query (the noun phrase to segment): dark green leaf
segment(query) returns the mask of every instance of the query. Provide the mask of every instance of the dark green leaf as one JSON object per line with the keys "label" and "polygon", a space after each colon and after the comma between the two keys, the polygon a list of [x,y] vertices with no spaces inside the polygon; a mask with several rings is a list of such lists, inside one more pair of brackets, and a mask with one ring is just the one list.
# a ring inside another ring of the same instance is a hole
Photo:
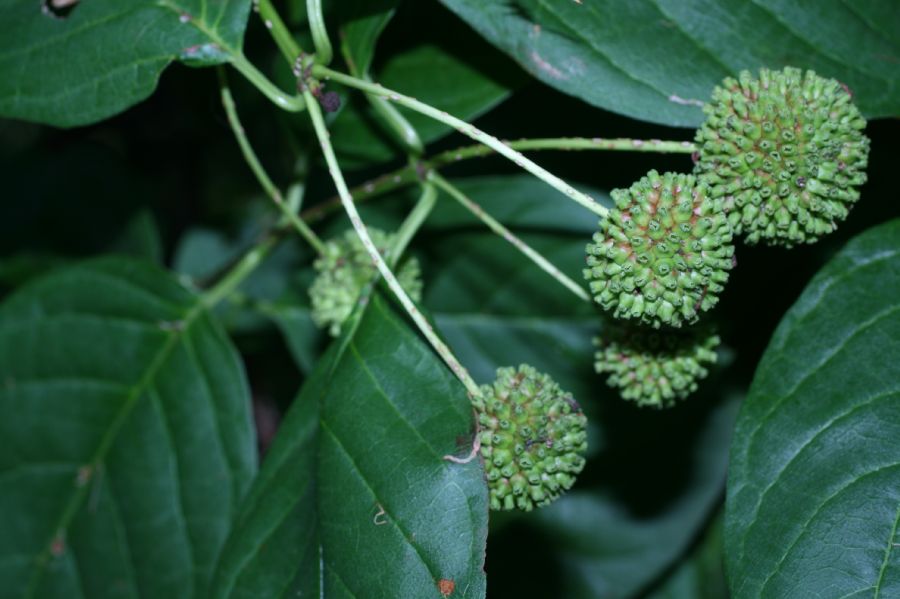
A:
{"label": "dark green leaf", "polygon": [[[411,96],[463,119],[472,119],[494,107],[509,95],[510,89],[507,82],[502,82],[484,72],[485,65],[474,64],[433,45],[422,45],[391,58],[372,78],[387,87]],[[342,111],[331,129],[334,146],[341,156],[355,162],[373,162],[384,161],[394,157],[396,152],[385,133],[375,123],[377,118],[368,105],[361,102]],[[452,131],[448,126],[398,106],[399,110],[416,130],[423,142],[430,143]]]}
{"label": "dark green leaf", "polygon": [[723,519],[720,513],[714,520],[698,544],[686,558],[662,583],[655,591],[648,595],[646,599],[728,599],[729,595],[724,572],[723,531]]}
{"label": "dark green leaf", "polygon": [[350,0],[342,3],[342,9],[346,14],[341,29],[341,43],[342,53],[352,73],[362,76],[367,76],[375,53],[375,47],[379,36],[392,17],[399,0]]}
{"label": "dark green leaf", "polygon": [[466,453],[471,443],[473,425],[470,405],[463,389],[433,353],[376,295],[354,325],[345,326],[345,335],[334,342],[313,373],[283,423],[220,560],[214,598],[250,598],[283,596],[368,597],[382,596],[440,598],[440,580],[454,581],[456,597],[483,597],[485,582],[483,564],[487,525],[487,490],[479,463],[453,464],[442,457],[447,454]]}
{"label": "dark green leaf", "polygon": [[866,117],[892,116],[900,112],[900,38],[895,0],[874,0],[862,3],[839,0],[761,0],[753,3],[740,0],[641,0],[625,2],[614,0],[507,0],[487,3],[480,0],[441,0],[491,42],[515,58],[527,71],[546,83],[594,105],[643,120],[678,126],[697,126],[704,118],[699,106],[707,100],[714,85],[741,70],[789,65],[812,68],[821,74],[847,83]]}
{"label": "dark green leaf", "polygon": [[66,17],[58,17],[41,8],[49,3],[32,0],[8,0],[0,5],[0,115],[62,126],[82,125],[109,117],[144,99],[152,93],[164,68],[177,58],[208,64],[224,62],[228,56],[240,52],[251,0],[85,0],[77,3]]}
{"label": "dark green leaf", "polygon": [[731,457],[726,518],[726,552],[731,589],[735,598],[814,597],[900,597],[900,417],[900,219],[858,235],[818,273],[779,325],[760,364],[738,420]]}
{"label": "dark green leaf", "polygon": [[206,597],[215,561],[256,468],[256,451],[249,409],[249,393],[239,358],[226,337],[195,297],[164,272],[148,264],[122,259],[104,259],[59,271],[24,288],[0,306],[0,436],[4,441],[0,464],[0,584],[4,597],[64,598],[77,597]]}

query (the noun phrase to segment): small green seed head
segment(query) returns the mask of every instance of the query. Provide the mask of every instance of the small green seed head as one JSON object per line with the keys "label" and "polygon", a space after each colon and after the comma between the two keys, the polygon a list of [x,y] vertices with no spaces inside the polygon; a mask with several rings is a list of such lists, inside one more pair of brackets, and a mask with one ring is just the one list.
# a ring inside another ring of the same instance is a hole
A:
{"label": "small green seed head", "polygon": [[509,510],[517,508],[527,511],[551,503],[574,484],[576,476],[586,464],[583,455],[587,448],[586,419],[577,403],[570,394],[563,392],[551,378],[526,365],[522,365],[517,369],[511,367],[498,369],[495,384],[482,387],[481,395],[473,400],[479,422],[481,447],[490,493],[491,508],[495,510]]}
{"label": "small green seed head", "polygon": [[620,327],[613,328],[603,336],[593,340],[599,349],[595,355],[595,370],[601,374],[608,373],[607,383],[610,387],[617,388],[623,399],[630,400],[639,405],[659,408],[670,407],[696,390],[699,382],[709,374],[704,364],[715,364],[717,357],[715,350],[719,343],[719,336],[693,331],[654,331]]}
{"label": "small green seed head", "polygon": [[719,200],[709,197],[709,188],[690,175],[651,171],[628,189],[611,192],[616,205],[600,223],[600,228],[587,247],[587,268],[584,272],[596,301],[617,318],[637,320],[657,328],[664,325],[678,327],[698,321],[699,313],[715,306],[732,267],[734,250],[731,231]]}
{"label": "small green seed head", "polygon": [[[311,316],[315,324],[321,328],[326,327],[332,336],[338,336],[342,324],[351,313],[362,289],[375,275],[377,270],[355,231],[351,229],[339,237],[325,242],[325,252],[315,260],[314,267],[318,274],[309,290],[311,301]],[[415,302],[421,299],[422,286],[419,263],[414,257],[404,262],[396,273],[399,282]],[[392,246],[393,237],[379,230],[370,228],[369,233],[375,246],[383,256]]]}
{"label": "small green seed head", "polygon": [[811,243],[835,229],[838,223],[847,217],[849,209],[859,196],[859,188],[866,180],[869,140],[862,132],[867,123],[853,103],[849,91],[836,80],[823,78],[811,72],[789,67],[781,71],[760,70],[758,79],[744,70],[738,80],[729,78],[713,91],[712,101],[703,108],[708,117],[695,136],[700,150],[695,172],[711,188],[713,197],[722,199],[735,234],[744,234],[748,243],[764,242],[788,247],[802,243]]}

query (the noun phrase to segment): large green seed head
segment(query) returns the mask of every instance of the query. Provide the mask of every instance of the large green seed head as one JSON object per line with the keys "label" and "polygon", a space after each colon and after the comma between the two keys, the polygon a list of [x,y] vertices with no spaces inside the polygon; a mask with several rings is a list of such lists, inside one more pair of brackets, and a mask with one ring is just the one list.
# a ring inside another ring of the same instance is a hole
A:
{"label": "large green seed head", "polygon": [[676,327],[695,322],[701,312],[715,305],[732,268],[734,250],[731,231],[719,201],[709,197],[709,188],[690,175],[651,171],[627,190],[614,190],[611,195],[616,205],[600,223],[600,228],[587,247],[587,268],[584,272],[597,302],[617,318],[638,320],[657,328],[664,325]]}
{"label": "large green seed head", "polygon": [[601,337],[594,339],[598,349],[595,355],[595,370],[601,374],[608,373],[607,384],[618,389],[622,398],[633,401],[639,405],[661,408],[670,407],[679,399],[684,399],[698,388],[698,382],[709,373],[703,364],[715,364],[717,357],[715,350],[719,343],[718,336],[696,331],[652,331],[621,327],[612,328]]}
{"label": "large green seed head", "polygon": [[859,196],[858,188],[864,183],[870,141],[863,133],[866,122],[854,105],[847,89],[837,81],[821,77],[812,72],[789,67],[781,71],[760,70],[759,79],[744,71],[738,79],[729,78],[713,91],[712,101],[703,108],[708,117],[696,134],[700,157],[694,172],[711,187],[714,198],[722,198],[735,234],[744,234],[749,244],[764,240],[767,244],[789,246],[812,242],[835,229]]}
{"label": "large green seed head", "polygon": [[574,484],[576,476],[586,463],[583,455],[586,450],[586,419],[577,403],[570,394],[563,392],[551,378],[529,366],[522,365],[518,368],[499,368],[495,384],[482,387],[481,395],[473,400],[479,422],[481,447],[490,493],[491,508],[495,510],[509,510],[517,508],[527,511],[551,503]]}
{"label": "large green seed head", "polygon": [[[351,228],[340,237],[325,242],[325,252],[314,261],[314,267],[318,274],[309,290],[311,301],[311,316],[315,324],[321,328],[326,327],[332,336],[338,336],[342,324],[351,313],[362,289],[375,275],[377,270],[356,233]],[[396,273],[399,282],[413,300],[418,302],[421,297],[422,285],[418,261],[413,257],[404,262]],[[379,230],[370,228],[369,233],[376,248],[383,255],[390,249],[394,237]]]}

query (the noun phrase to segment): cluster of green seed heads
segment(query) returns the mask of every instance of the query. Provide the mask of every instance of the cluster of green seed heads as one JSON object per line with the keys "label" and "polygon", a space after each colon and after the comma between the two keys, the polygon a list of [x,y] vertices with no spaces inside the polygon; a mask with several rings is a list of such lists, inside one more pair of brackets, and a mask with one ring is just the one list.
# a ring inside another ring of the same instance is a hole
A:
{"label": "cluster of green seed heads", "polygon": [[780,71],[761,69],[758,78],[745,71],[737,79],[729,78],[714,90],[711,102],[703,108],[708,118],[695,135],[700,154],[694,171],[710,188],[713,197],[722,199],[735,235],[744,235],[747,242],[787,246],[812,242],[833,231],[859,197],[859,188],[866,180],[869,139],[862,133],[867,123],[853,103],[850,92],[838,81],[819,76],[813,72],[788,67]]}
{"label": "cluster of green seed heads", "polygon": [[501,368],[493,385],[482,386],[480,395],[472,400],[478,417],[480,447],[489,488],[491,508],[495,510],[521,509],[526,511],[551,503],[574,484],[575,478],[585,465],[584,453],[587,448],[586,419],[580,407],[571,394],[563,392],[551,378],[526,365],[517,368]]}
{"label": "cluster of green seed heads", "polygon": [[[309,290],[311,302],[311,316],[315,324],[322,329],[326,327],[332,336],[338,336],[342,324],[351,313],[363,287],[376,275],[377,270],[365,248],[352,228],[341,236],[326,242],[324,252],[314,261],[314,267],[318,274]],[[422,291],[421,270],[418,262],[414,257],[403,262],[397,272],[397,280],[415,302],[420,300]],[[382,231],[369,228],[369,235],[381,255],[385,255],[392,247],[393,237]]]}
{"label": "cluster of green seed heads", "polygon": [[[714,90],[711,102],[703,108],[708,118],[695,134],[698,147],[693,174],[650,172],[630,187],[611,192],[614,205],[589,243],[584,273],[596,303],[621,322],[596,339],[595,370],[625,399],[645,407],[668,408],[695,391],[717,357],[718,336],[692,326],[717,303],[735,263],[733,237],[787,247],[815,241],[846,218],[866,178],[869,141],[863,133],[865,123],[845,85],[790,66],[780,71],[761,69],[758,77],[742,71],[738,79],[728,78]],[[471,399],[478,419],[478,447],[484,462],[492,510],[531,509],[551,503],[572,486],[585,464],[586,419],[577,402],[548,376],[524,365],[497,370],[497,380]],[[336,336],[364,286],[377,272],[357,235],[350,231],[329,243],[314,265],[319,274],[310,289],[313,321]],[[397,279],[415,301],[421,297],[420,268],[414,258],[401,265]],[[380,231],[369,231],[382,255],[390,248],[392,237]]]}
{"label": "cluster of green seed heads", "polygon": [[614,327],[596,340],[595,369],[600,374],[608,374],[607,384],[618,390],[622,398],[643,406],[661,408],[670,407],[698,389],[698,382],[708,375],[707,365],[715,364],[717,358],[716,349],[719,344],[719,336],[696,330],[668,331],[648,330],[644,328],[622,326]]}

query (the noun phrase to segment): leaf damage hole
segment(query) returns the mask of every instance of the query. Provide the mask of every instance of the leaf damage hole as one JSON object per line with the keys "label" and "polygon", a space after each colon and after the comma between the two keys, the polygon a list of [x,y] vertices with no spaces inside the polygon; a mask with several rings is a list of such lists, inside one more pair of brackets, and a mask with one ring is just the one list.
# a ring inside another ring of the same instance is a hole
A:
{"label": "leaf damage hole", "polygon": [[43,14],[52,18],[59,19],[64,19],[68,18],[77,6],[80,0],[43,0],[41,9]]}

